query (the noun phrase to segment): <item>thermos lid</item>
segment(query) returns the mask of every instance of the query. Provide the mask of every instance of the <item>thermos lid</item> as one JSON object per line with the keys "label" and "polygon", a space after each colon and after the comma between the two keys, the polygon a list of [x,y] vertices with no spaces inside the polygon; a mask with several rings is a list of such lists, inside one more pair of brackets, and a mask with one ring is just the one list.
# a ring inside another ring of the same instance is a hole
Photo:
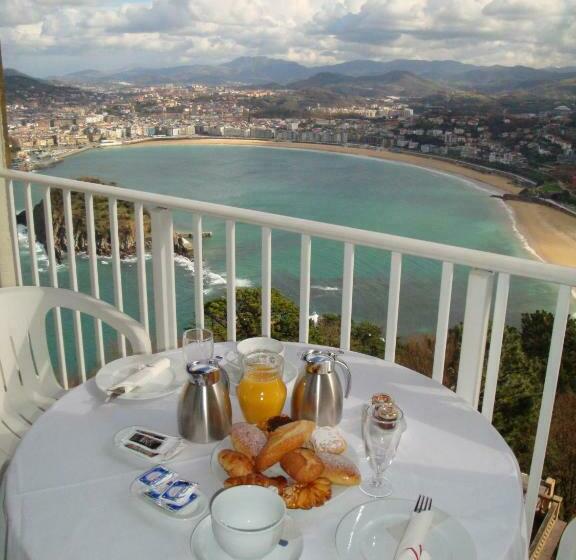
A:
{"label": "thermos lid", "polygon": [[302,359],[309,363],[314,364],[333,361],[335,357],[335,354],[329,351],[325,350],[320,350],[312,349],[307,351],[302,355]]}
{"label": "thermos lid", "polygon": [[219,381],[221,369],[218,362],[218,359],[209,359],[207,360],[194,361],[186,365],[186,369],[189,375],[189,381],[194,384],[203,385],[211,385]]}

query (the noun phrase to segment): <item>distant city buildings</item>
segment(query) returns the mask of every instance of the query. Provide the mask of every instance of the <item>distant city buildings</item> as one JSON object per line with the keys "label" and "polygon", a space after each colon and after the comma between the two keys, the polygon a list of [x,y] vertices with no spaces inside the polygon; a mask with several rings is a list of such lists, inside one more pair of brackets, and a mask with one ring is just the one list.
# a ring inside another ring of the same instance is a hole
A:
{"label": "distant city buildings", "polygon": [[[287,92],[256,88],[163,85],[146,87],[123,86],[100,91],[88,89],[80,98],[76,95],[63,102],[44,104],[42,100],[28,97],[26,103],[8,105],[9,133],[17,168],[28,169],[45,166],[66,155],[90,147],[136,142],[154,138],[183,138],[206,136],[292,142],[369,146],[379,149],[405,150],[430,156],[454,158],[498,168],[517,170],[576,165],[576,113],[568,106],[559,106],[547,113],[524,113],[500,115],[474,114],[457,115],[452,111],[394,97],[360,100],[354,104],[322,105],[286,109],[283,103],[289,97]],[[568,173],[567,185],[571,188],[576,179]],[[262,117],[263,113],[278,116]]]}

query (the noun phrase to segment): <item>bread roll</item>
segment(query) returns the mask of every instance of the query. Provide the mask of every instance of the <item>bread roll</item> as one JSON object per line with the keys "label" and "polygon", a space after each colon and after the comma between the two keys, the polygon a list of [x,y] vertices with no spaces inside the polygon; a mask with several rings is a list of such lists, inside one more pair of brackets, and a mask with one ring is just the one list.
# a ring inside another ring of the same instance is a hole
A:
{"label": "bread roll", "polygon": [[267,436],[255,425],[244,422],[232,424],[230,436],[234,449],[244,454],[249,457],[253,458],[257,456],[267,442]]}
{"label": "bread roll", "polygon": [[299,420],[280,427],[270,434],[270,437],[256,458],[256,470],[262,472],[276,463],[287,453],[302,446],[309,438],[315,427],[315,423],[307,420]]}
{"label": "bread roll", "polygon": [[283,415],[274,416],[269,418],[263,422],[258,424],[259,428],[268,434],[274,431],[283,425],[293,422],[293,420],[291,417],[281,414]]}
{"label": "bread roll", "polygon": [[287,481],[285,477],[281,476],[273,477],[268,477],[259,473],[251,473],[243,476],[231,477],[224,481],[224,487],[227,488],[242,485],[256,485],[266,487],[274,486],[277,489],[280,495],[287,485]]}
{"label": "bread roll", "polygon": [[331,484],[328,479],[321,477],[309,483],[297,483],[292,485],[286,486],[282,493],[282,497],[286,505],[289,509],[309,509],[313,507],[317,507],[322,505],[331,498]]}
{"label": "bread roll", "polygon": [[324,426],[316,428],[311,437],[311,441],[316,452],[324,452],[337,454],[341,454],[346,450],[347,446],[346,440],[344,438],[336,428],[328,426]]}
{"label": "bread roll", "polygon": [[304,483],[313,481],[321,475],[324,469],[324,464],[317,456],[315,452],[309,449],[299,448],[284,455],[281,460],[280,463],[285,472],[292,478],[298,482]]}
{"label": "bread roll", "polygon": [[227,449],[223,449],[218,455],[218,460],[223,469],[227,472],[228,476],[233,477],[243,476],[248,474],[254,472],[254,463],[253,459],[238,451]]}
{"label": "bread roll", "polygon": [[361,476],[358,468],[351,460],[344,456],[330,453],[318,453],[318,456],[325,466],[321,476],[328,479],[334,484],[338,485],[351,486],[360,484]]}

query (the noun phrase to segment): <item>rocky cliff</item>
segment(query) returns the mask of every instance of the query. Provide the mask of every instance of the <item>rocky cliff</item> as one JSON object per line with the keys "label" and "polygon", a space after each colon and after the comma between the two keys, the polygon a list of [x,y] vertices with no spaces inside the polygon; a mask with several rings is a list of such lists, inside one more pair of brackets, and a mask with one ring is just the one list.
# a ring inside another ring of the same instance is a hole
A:
{"label": "rocky cliff", "polygon": [[[119,200],[117,205],[118,211],[118,228],[120,256],[124,258],[136,255],[136,238],[134,214],[134,207],[132,203]],[[111,256],[111,241],[108,199],[104,197],[94,196],[94,213],[96,244],[96,251],[99,256]],[[66,233],[62,191],[58,189],[51,189],[52,217],[56,258],[59,263],[63,261],[64,254],[68,252]],[[73,192],[71,197],[72,201],[72,215],[75,251],[79,253],[87,252],[88,247],[85,198],[84,194]],[[44,216],[44,202],[40,201],[33,209],[33,216],[37,241],[46,247],[46,230]],[[181,235],[175,233],[174,240],[174,253],[191,258],[192,254],[191,244],[183,239]],[[147,211],[144,211],[144,227],[145,245],[148,250],[151,246],[151,234],[150,217]],[[27,226],[25,210],[17,215],[17,223]],[[78,180],[101,184],[108,184],[96,178],[88,177],[83,177]]]}

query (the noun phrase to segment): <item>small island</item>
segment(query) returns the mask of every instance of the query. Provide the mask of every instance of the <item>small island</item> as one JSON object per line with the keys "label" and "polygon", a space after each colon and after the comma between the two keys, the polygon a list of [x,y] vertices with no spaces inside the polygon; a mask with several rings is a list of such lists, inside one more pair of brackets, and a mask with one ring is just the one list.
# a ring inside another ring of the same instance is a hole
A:
{"label": "small island", "polygon": [[[122,260],[136,255],[136,237],[134,207],[133,203],[119,200],[117,205],[118,211],[118,231],[120,256]],[[102,196],[94,196],[94,218],[96,249],[97,256],[110,257],[112,253],[108,199]],[[52,223],[54,235],[54,246],[56,259],[59,264],[64,261],[64,256],[68,250],[64,212],[63,195],[61,189],[51,189]],[[85,198],[84,193],[72,192],[71,197],[74,238],[74,248],[77,253],[88,253],[88,243]],[[35,205],[33,211],[34,223],[37,241],[47,248],[44,208],[44,200]],[[193,249],[189,233],[174,233],[174,254],[193,259]],[[146,251],[151,248],[151,222],[149,213],[144,209],[144,234]],[[96,177],[80,177],[76,180],[112,186],[118,186],[113,182],[106,182]],[[26,212],[24,210],[17,214],[17,224],[27,226]],[[209,232],[202,235],[209,237]]]}

